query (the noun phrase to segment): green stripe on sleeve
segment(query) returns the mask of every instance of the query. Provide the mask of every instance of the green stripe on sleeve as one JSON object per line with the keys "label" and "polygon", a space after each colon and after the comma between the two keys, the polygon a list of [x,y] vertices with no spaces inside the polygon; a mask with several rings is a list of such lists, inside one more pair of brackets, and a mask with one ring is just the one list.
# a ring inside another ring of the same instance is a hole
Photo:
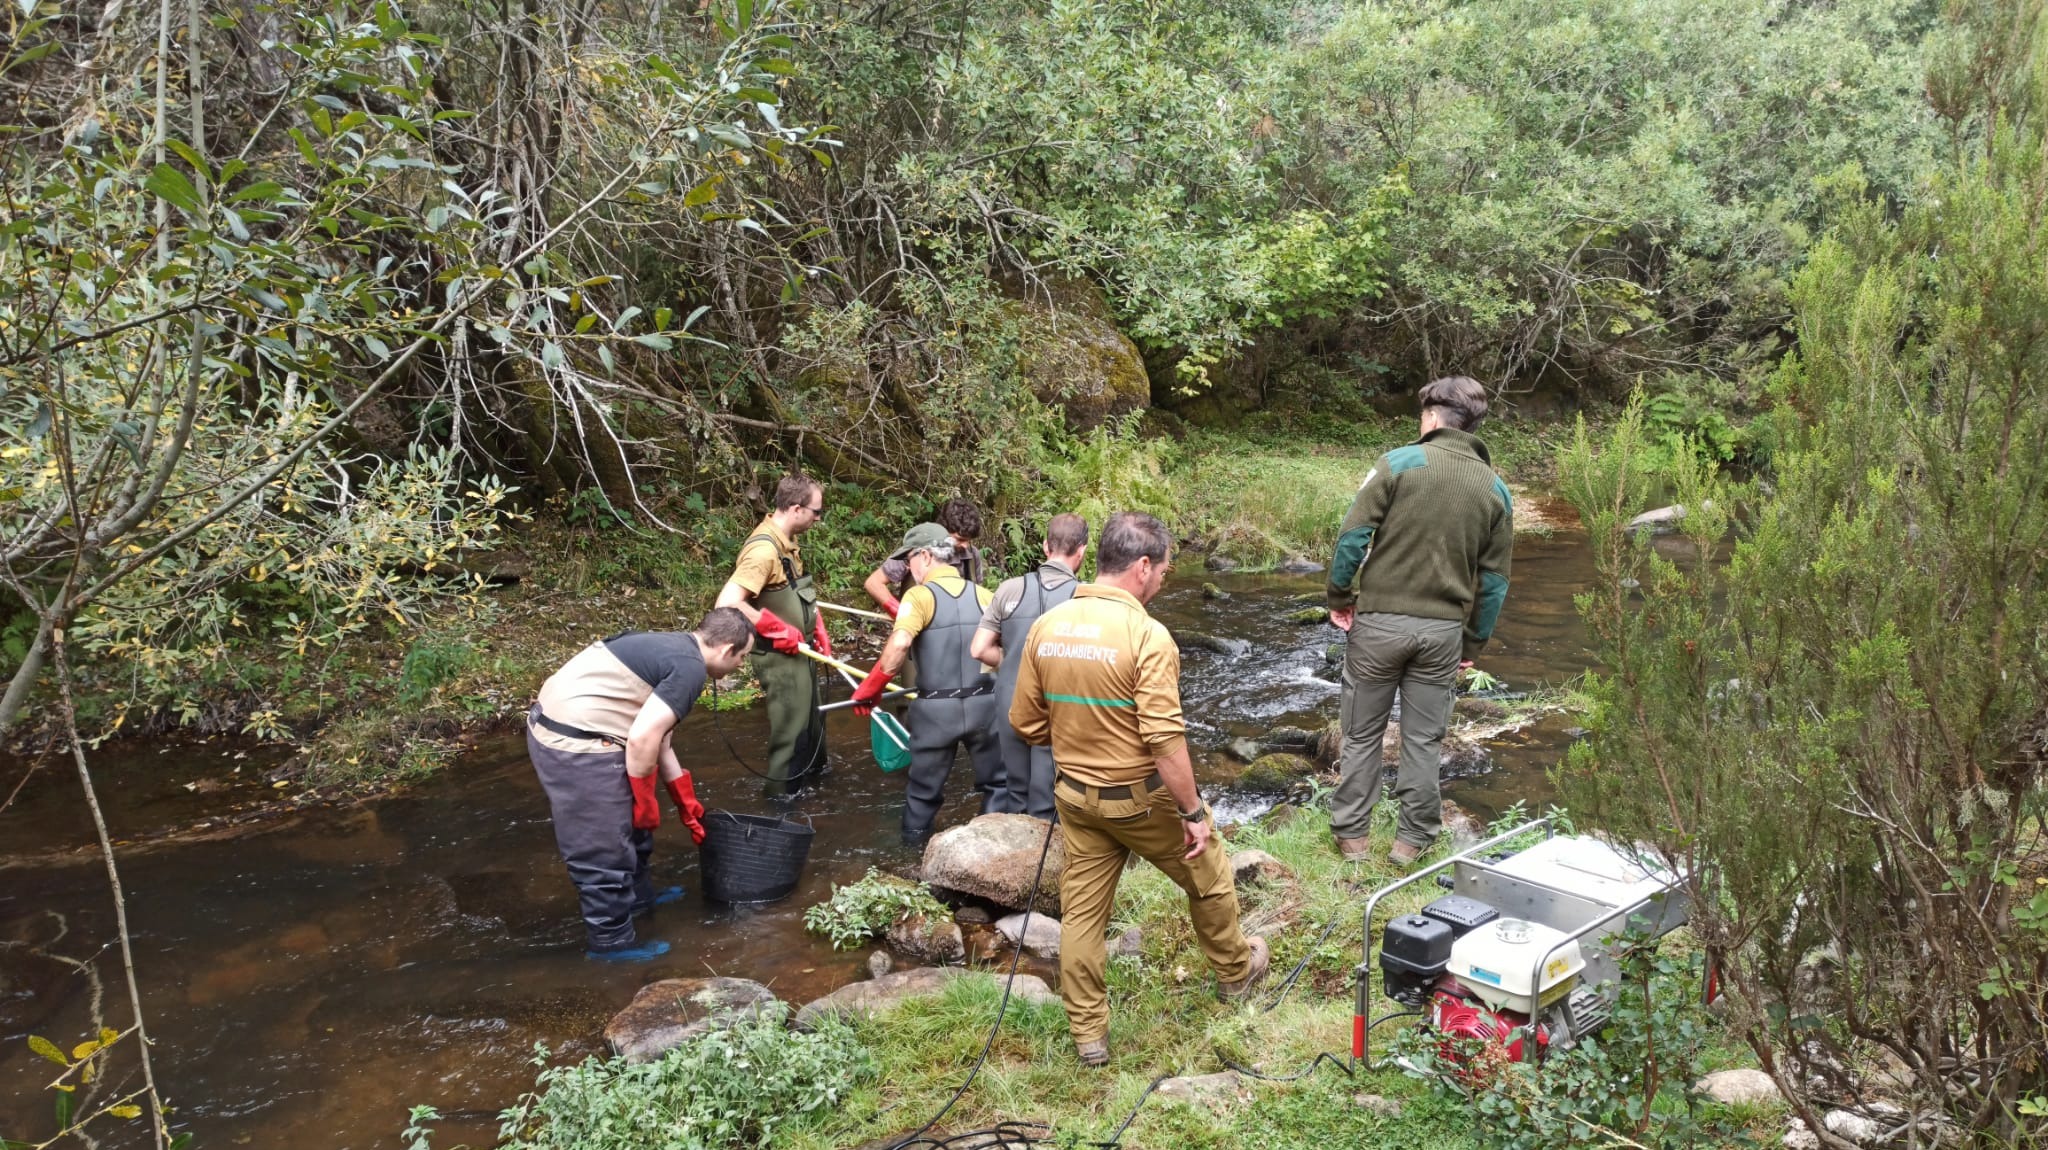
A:
{"label": "green stripe on sleeve", "polygon": [[1509,578],[1494,572],[1486,571],[1481,573],[1480,590],[1472,628],[1473,637],[1481,643],[1489,640],[1505,600],[1509,587]]}
{"label": "green stripe on sleeve", "polygon": [[1135,700],[1113,699],[1102,699],[1084,696],[1048,693],[1044,697],[1049,701],[1104,707],[1135,707]]}

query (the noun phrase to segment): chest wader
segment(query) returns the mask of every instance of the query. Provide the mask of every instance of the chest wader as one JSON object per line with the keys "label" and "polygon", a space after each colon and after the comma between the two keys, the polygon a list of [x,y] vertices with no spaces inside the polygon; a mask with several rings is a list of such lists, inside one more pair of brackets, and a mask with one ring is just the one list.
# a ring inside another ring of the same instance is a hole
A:
{"label": "chest wader", "polygon": [[[770,797],[787,794],[792,784],[822,770],[825,760],[824,719],[816,707],[818,699],[815,669],[807,658],[776,652],[758,635],[750,660],[765,697],[769,722],[768,782],[764,788]],[[798,575],[789,557],[778,555],[786,583],[780,587],[765,589],[753,598],[757,608],[771,612],[806,635],[812,632],[816,611],[816,596],[811,575]],[[775,541],[766,534],[751,537],[742,544],[742,549],[758,540]]]}
{"label": "chest wader", "polygon": [[955,594],[934,583],[925,584],[935,600],[934,616],[912,644],[920,667],[919,698],[908,705],[912,760],[907,779],[903,834],[907,840],[919,841],[931,833],[943,796],[943,788],[960,745],[964,743],[973,763],[976,789],[983,793],[981,811],[1015,811],[1005,784],[1001,752],[993,733],[995,679],[970,653],[972,637],[981,617],[980,602],[969,584]]}
{"label": "chest wader", "polygon": [[1008,718],[1015,693],[1026,640],[1034,623],[1048,610],[1071,599],[1080,583],[1074,579],[1047,591],[1037,571],[1025,577],[1024,591],[1014,612],[1002,622],[1000,637],[1003,658],[997,673],[994,722],[1013,808],[1049,822],[1057,817],[1053,791],[1055,771],[1051,747],[1030,745],[1017,735]]}

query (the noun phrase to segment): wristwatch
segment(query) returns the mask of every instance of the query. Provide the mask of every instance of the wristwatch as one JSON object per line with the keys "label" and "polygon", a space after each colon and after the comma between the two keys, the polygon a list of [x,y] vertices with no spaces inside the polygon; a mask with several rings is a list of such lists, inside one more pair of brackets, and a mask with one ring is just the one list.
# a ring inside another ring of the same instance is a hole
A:
{"label": "wristwatch", "polygon": [[1200,823],[1206,819],[1208,813],[1205,805],[1199,805],[1194,812],[1177,812],[1184,821],[1190,823]]}

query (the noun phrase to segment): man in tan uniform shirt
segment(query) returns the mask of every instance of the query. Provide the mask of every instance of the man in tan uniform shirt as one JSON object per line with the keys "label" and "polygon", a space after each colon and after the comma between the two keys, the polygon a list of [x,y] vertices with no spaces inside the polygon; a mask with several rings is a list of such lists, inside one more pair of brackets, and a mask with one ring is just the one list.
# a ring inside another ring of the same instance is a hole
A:
{"label": "man in tan uniform shirt", "polygon": [[1164,583],[1170,537],[1162,523],[1148,514],[1125,512],[1111,517],[1098,545],[1098,579],[1040,618],[1015,656],[1022,660],[1009,720],[1024,741],[1052,747],[1057,776],[1054,793],[1067,861],[1062,877],[1061,991],[1081,1062],[1100,1066],[1108,1061],[1105,933],[1121,872],[1133,852],[1155,865],[1185,891],[1198,940],[1226,998],[1243,997],[1266,973],[1270,960],[1265,940],[1243,935],[1231,869],[1194,782],[1178,688],[1179,658],[1173,638],[1144,608]]}

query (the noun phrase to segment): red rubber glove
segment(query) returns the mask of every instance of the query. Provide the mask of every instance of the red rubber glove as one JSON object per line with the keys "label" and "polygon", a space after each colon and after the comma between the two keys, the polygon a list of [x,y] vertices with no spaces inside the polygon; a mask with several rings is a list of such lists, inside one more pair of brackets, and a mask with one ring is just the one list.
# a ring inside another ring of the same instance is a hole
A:
{"label": "red rubber glove", "polygon": [[816,648],[823,655],[831,657],[833,653],[823,613],[819,612],[815,617],[813,634]]}
{"label": "red rubber glove", "polygon": [[880,608],[893,619],[898,617],[901,607],[900,601],[892,596],[885,595],[880,602]]}
{"label": "red rubber glove", "polygon": [[784,654],[796,655],[802,646],[803,634],[770,611],[761,610],[756,625],[756,631],[769,640],[774,650]]}
{"label": "red rubber glove", "polygon": [[651,830],[657,828],[660,822],[660,813],[656,795],[656,780],[652,774],[645,776],[627,776],[632,795],[632,807],[631,826],[637,830]]}
{"label": "red rubber glove", "polygon": [[688,770],[684,770],[680,776],[666,781],[665,785],[676,806],[682,822],[688,831],[694,844],[701,845],[705,837],[705,828],[701,820],[706,810],[696,797],[692,776]]}
{"label": "red rubber glove", "polygon": [[879,662],[861,682],[852,695],[853,705],[852,709],[855,715],[865,717],[871,714],[875,702],[882,694],[893,677],[890,673],[882,671]]}

